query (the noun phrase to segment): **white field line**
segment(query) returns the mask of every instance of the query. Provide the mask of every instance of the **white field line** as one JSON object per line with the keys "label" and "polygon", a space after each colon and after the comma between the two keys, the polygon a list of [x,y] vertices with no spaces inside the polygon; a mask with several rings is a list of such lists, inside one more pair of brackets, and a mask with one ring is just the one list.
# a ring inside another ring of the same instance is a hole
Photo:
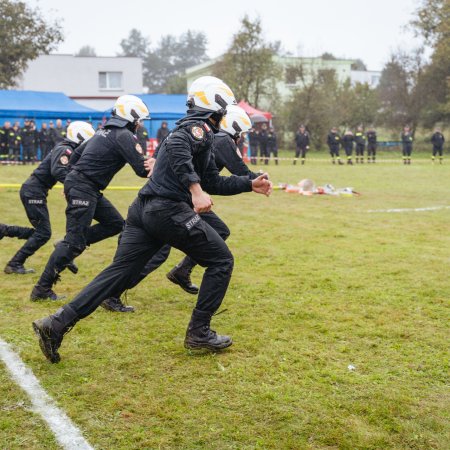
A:
{"label": "white field line", "polygon": [[68,416],[59,408],[58,408],[53,400],[41,386],[38,380],[31,370],[24,363],[21,359],[4,340],[0,339],[0,358],[4,363],[12,378],[28,395],[32,404],[32,410],[41,415],[52,431],[57,441],[64,450],[93,450],[93,447],[85,440],[80,431],[72,422]]}
{"label": "white field line", "polygon": [[450,209],[450,206],[431,206],[433,207],[411,208],[389,209],[369,210],[366,212],[371,213],[395,213],[414,212],[419,212],[434,211],[446,209]]}

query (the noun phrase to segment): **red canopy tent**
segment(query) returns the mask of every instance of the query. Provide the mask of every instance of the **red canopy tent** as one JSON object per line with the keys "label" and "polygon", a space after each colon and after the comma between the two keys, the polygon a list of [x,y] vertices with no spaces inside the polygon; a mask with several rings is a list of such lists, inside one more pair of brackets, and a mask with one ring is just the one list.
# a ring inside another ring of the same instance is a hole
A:
{"label": "red canopy tent", "polygon": [[255,108],[250,105],[246,102],[241,100],[238,104],[238,106],[242,108],[248,114],[250,118],[254,115],[262,115],[267,118],[268,122],[272,119],[273,115],[269,112],[262,111]]}

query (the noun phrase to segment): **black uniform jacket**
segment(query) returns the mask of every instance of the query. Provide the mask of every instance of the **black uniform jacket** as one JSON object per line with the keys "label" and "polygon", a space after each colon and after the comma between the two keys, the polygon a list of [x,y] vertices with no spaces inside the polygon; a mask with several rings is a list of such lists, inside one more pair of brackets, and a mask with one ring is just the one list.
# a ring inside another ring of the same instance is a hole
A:
{"label": "black uniform jacket", "polygon": [[33,172],[29,178],[25,181],[24,186],[41,191],[46,195],[51,188],[55,185],[57,181],[64,183],[69,167],[69,161],[77,145],[77,144],[67,140],[63,140],[55,146],[52,150],[44,159],[41,163]]}
{"label": "black uniform jacket", "polygon": [[377,142],[377,135],[375,131],[368,131],[366,135],[367,135],[367,137],[368,143],[372,144],[376,144]]}
{"label": "black uniform jacket", "polygon": [[295,136],[295,142],[297,147],[303,149],[310,145],[310,139],[309,134],[306,130],[304,133],[298,131]]}
{"label": "black uniform jacket", "polygon": [[178,122],[176,127],[159,148],[151,179],[146,184],[140,191],[139,196],[157,196],[177,201],[182,201],[192,205],[192,200],[189,188],[192,184],[200,183],[202,188],[210,194],[227,195],[233,195],[253,190],[249,176],[239,176],[223,177],[219,175],[212,149],[214,141],[214,134],[204,120],[185,117]]}
{"label": "black uniform jacket", "polygon": [[327,142],[330,148],[339,148],[339,147],[341,140],[339,134],[335,133],[329,133],[327,138]]}
{"label": "black uniform jacket", "polygon": [[354,136],[355,141],[358,146],[364,146],[365,144],[365,136],[363,132],[357,131]]}
{"label": "black uniform jacket", "polygon": [[106,123],[104,128],[97,130],[94,136],[88,141],[78,147],[71,159],[71,169],[85,176],[97,189],[102,190],[106,188],[116,173],[128,162],[139,177],[147,177],[147,171],[144,165],[144,157],[136,136],[126,127],[127,122],[119,118],[113,117]]}
{"label": "black uniform jacket", "polygon": [[244,162],[237,152],[237,147],[235,142],[231,136],[227,133],[222,131],[215,135],[213,150],[215,158],[215,162],[218,170],[220,173],[225,167],[232,175],[243,176],[247,176],[252,180],[258,177],[259,174],[252,172]]}
{"label": "black uniform jacket", "polygon": [[431,143],[432,142],[434,147],[440,149],[443,147],[445,140],[445,139],[442,133],[438,132],[434,133],[431,139]]}

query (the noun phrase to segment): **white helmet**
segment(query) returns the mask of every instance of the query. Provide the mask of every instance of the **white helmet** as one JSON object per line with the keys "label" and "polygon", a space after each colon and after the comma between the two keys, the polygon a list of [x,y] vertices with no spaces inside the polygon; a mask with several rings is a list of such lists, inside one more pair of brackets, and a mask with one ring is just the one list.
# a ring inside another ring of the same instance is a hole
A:
{"label": "white helmet", "polygon": [[236,105],[229,105],[226,109],[226,114],[223,118],[220,124],[220,128],[235,138],[240,137],[241,133],[249,131],[252,127],[251,121],[249,117],[245,111],[240,107]]}
{"label": "white helmet", "polygon": [[229,86],[219,79],[211,76],[204,76],[195,80],[189,88],[187,100],[187,107],[216,112],[223,112],[228,105],[236,105],[237,103],[233,93]]}
{"label": "white helmet", "polygon": [[84,141],[86,141],[93,137],[95,133],[95,131],[89,123],[81,121],[75,121],[70,123],[67,130],[67,139],[77,144],[79,144]]}
{"label": "white helmet", "polygon": [[147,107],[143,101],[139,97],[132,95],[124,95],[117,98],[113,108],[113,113],[117,116],[122,118],[132,123],[136,121],[145,119],[149,118],[149,111]]}

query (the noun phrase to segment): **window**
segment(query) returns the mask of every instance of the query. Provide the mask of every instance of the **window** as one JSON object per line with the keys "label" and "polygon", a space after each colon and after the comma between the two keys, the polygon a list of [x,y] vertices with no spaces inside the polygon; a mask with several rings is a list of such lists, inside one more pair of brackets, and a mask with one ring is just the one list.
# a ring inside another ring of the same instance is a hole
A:
{"label": "window", "polygon": [[123,72],[99,72],[99,88],[106,90],[122,90],[122,78]]}

